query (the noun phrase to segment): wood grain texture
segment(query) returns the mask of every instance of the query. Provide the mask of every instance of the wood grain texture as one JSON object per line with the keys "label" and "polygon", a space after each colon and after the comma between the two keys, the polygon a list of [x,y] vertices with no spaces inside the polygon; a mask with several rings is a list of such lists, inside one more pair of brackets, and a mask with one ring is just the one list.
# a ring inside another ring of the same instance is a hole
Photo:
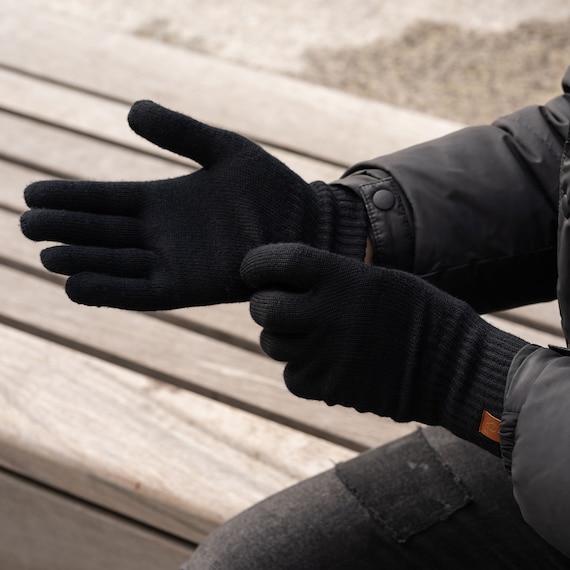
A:
{"label": "wood grain texture", "polygon": [[0,464],[5,468],[185,539],[198,542],[208,532],[231,516],[267,496],[353,456],[354,452],[214,401],[191,393],[8,327],[0,325],[0,337],[3,348],[3,374],[0,386],[0,408],[3,414],[0,429]]}
{"label": "wood grain texture", "polygon": [[16,162],[29,163],[32,169],[53,171],[56,176],[64,178],[79,178],[112,181],[161,179],[189,174],[189,169],[181,164],[172,163],[158,157],[153,157],[102,141],[34,121],[4,112],[0,112],[0,131],[3,135],[0,141],[0,150],[4,159]]}
{"label": "wood grain texture", "polygon": [[103,569],[138,570],[174,570],[190,557],[193,551],[193,545],[176,540],[128,520],[33,483],[0,471],[0,568],[8,570],[99,570]]}
{"label": "wood grain texture", "polygon": [[[154,145],[137,135],[128,127],[127,116],[130,105],[111,100],[39,79],[30,77],[8,70],[0,68],[0,106],[5,112],[19,115],[83,135],[89,138],[101,139],[115,145],[124,146],[149,155],[161,157],[169,162],[177,162],[189,170],[199,166],[193,161],[177,156]],[[342,174],[343,168],[273,146],[269,143],[263,146],[309,182],[316,179],[334,180]],[[145,171],[138,173],[134,170],[131,176],[137,179],[149,179],[161,177],[161,168],[154,173]],[[68,162],[64,153],[58,163],[50,166],[62,168],[69,162],[73,162],[73,154]],[[112,155],[112,147],[108,151]]]}

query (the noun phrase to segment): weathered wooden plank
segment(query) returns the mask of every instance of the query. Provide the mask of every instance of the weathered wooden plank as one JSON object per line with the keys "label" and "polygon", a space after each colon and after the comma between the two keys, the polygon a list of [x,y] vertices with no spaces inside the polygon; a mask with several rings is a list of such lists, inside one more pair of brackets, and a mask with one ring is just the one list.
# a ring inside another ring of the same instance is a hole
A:
{"label": "weathered wooden plank", "polygon": [[83,570],[99,570],[103,568],[126,570],[176,569],[191,556],[193,549],[192,545],[156,532],[151,529],[74,499],[66,495],[55,493],[44,487],[0,471],[0,568],[12,570],[75,570],[79,567]]}
{"label": "weathered wooden plank", "polygon": [[[70,129],[105,138],[113,142],[146,151],[150,148],[147,142],[133,133],[127,123],[128,103],[114,100],[81,91],[43,79],[22,74],[15,70],[0,68],[0,106],[3,111],[11,112]],[[172,153],[155,148],[156,154],[173,159]]]}
{"label": "weathered wooden plank", "polygon": [[506,331],[531,343],[546,347],[550,344],[558,346],[565,346],[565,342],[561,334],[553,334],[549,332],[530,327],[520,323],[495,316],[496,315],[485,315],[482,317],[498,328]]}
{"label": "weathered wooden plank", "polygon": [[0,188],[0,206],[22,212],[26,209],[23,193],[25,186],[39,179],[48,179],[49,177],[30,168],[4,160],[0,159],[0,174],[2,181]]}
{"label": "weathered wooden plank", "polygon": [[523,324],[531,328],[535,328],[549,332],[557,336],[562,336],[561,320],[557,300],[545,303],[539,303],[525,306],[507,311],[496,313],[497,317]]}
{"label": "weathered wooden plank", "polygon": [[245,133],[255,139],[292,149],[298,149],[301,154],[320,156],[339,164],[348,164],[414,144],[457,129],[460,125],[343,93],[290,78],[250,69],[211,57],[151,41],[89,27],[78,27],[75,22],[54,14],[34,13],[14,6],[5,10],[0,25],[0,63],[61,82],[124,101],[149,98],[191,114],[203,120]]}
{"label": "weathered wooden plank", "polygon": [[3,351],[0,402],[2,421],[0,427],[0,464],[7,469],[190,541],[198,541],[214,527],[242,509],[287,486],[330,467],[335,462],[352,457],[354,452],[214,401],[191,393],[0,324]]}
{"label": "weathered wooden plank", "polygon": [[188,174],[189,169],[182,165],[156,158],[118,146],[114,146],[104,142],[20,117],[4,112],[0,112],[0,156],[6,160],[29,165],[39,171],[44,170],[62,177],[108,180],[142,180],[166,178]]}
{"label": "weathered wooden plank", "polygon": [[[133,133],[128,126],[126,119],[129,105],[38,79],[0,68],[0,108],[6,112],[10,112],[80,133],[161,157],[169,161],[176,161],[188,166],[196,167],[197,165],[151,144]],[[268,151],[276,156],[296,172],[309,181],[316,179],[333,180],[340,176],[343,168],[282,149],[264,145]]]}

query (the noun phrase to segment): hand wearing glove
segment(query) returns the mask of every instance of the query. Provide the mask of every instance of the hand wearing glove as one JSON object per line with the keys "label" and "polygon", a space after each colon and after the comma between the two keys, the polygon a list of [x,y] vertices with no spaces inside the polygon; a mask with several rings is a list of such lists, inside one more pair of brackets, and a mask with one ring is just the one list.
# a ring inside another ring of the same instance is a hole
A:
{"label": "hand wearing glove", "polygon": [[498,445],[478,433],[483,409],[500,418],[507,374],[512,358],[526,342],[493,327],[477,315],[467,304],[443,292],[416,276],[396,270],[370,266],[350,259],[299,244],[274,244],[260,247],[248,253],[241,267],[242,279],[257,291],[251,297],[251,315],[262,326],[261,345],[265,352],[274,359],[287,362],[284,375],[287,386],[294,394],[306,398],[323,400],[330,405],[338,404],[402,421],[413,420],[446,427],[458,435],[499,454]]}
{"label": "hand wearing glove", "polygon": [[25,190],[26,202],[31,209],[21,217],[22,232],[31,239],[68,243],[44,250],[40,258],[48,270],[70,276],[65,287],[69,297],[79,303],[139,310],[157,310],[246,300],[251,292],[239,277],[239,268],[245,254],[253,247],[272,242],[300,242],[363,260],[366,240],[366,220],[364,204],[348,190],[318,182],[308,184],[282,163],[249,140],[235,133],[215,128],[147,101],[134,103],[128,120],[134,131],[159,146],[197,161],[203,168],[184,177],[148,182],[127,182],[53,181],[34,183]]}

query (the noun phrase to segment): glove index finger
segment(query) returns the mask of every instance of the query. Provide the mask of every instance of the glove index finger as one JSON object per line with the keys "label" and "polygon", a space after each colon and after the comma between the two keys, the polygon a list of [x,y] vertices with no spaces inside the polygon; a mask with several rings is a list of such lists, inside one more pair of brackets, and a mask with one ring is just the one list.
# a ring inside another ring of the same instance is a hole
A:
{"label": "glove index finger", "polygon": [[168,109],[148,100],[134,102],[128,116],[128,122],[133,131],[150,142],[162,148],[191,159],[208,168],[249,141],[236,133],[211,126],[178,112]]}
{"label": "glove index finger", "polygon": [[323,268],[328,268],[327,261],[332,254],[299,243],[287,244],[280,243],[264,245],[249,251],[246,255],[241,265],[240,272],[241,277],[246,284],[255,289],[270,287],[277,287],[295,291],[304,291],[313,287],[321,278],[323,274]]}

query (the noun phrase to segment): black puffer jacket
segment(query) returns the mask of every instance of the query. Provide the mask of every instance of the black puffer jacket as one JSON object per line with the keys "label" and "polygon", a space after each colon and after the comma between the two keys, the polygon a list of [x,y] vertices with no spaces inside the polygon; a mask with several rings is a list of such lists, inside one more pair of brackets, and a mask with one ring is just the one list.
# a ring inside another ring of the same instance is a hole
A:
{"label": "black puffer jacket", "polygon": [[[570,157],[563,151],[570,123],[570,67],[563,80],[563,94],[545,105],[528,107],[498,120],[492,125],[465,129],[433,141],[353,166],[338,183],[347,186],[362,196],[366,204],[375,250],[375,263],[414,272],[468,303],[483,313],[556,298],[557,288],[566,337],[570,339],[570,206],[566,196],[570,189]],[[514,494],[525,518],[546,540],[570,557],[570,351],[526,345],[514,358],[506,383],[504,411],[501,423],[501,447],[507,466],[511,469]],[[558,216],[560,191],[560,224]]]}

